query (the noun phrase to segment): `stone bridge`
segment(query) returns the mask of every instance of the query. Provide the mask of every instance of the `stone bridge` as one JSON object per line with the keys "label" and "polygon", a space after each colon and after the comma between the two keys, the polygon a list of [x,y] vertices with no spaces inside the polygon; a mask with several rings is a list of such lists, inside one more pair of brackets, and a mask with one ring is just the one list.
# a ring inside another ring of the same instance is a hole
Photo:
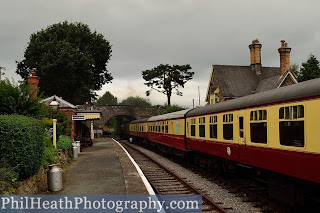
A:
{"label": "stone bridge", "polygon": [[[107,121],[114,117],[118,116],[131,117],[130,121],[131,120],[140,119],[146,118],[157,115],[160,115],[163,110],[162,108],[154,107],[137,107],[133,106],[115,105],[104,105],[100,106],[94,106],[94,110],[101,111],[101,120],[98,120],[94,121],[94,129],[103,129],[104,126]],[[78,109],[82,109],[89,110],[91,106],[87,105],[78,105],[77,107]]]}

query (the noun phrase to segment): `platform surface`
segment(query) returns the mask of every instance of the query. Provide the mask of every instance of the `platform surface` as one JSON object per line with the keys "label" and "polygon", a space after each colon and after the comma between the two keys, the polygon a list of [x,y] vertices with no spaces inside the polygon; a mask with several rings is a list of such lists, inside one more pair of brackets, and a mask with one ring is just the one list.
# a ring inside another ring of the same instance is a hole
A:
{"label": "platform surface", "polygon": [[135,167],[127,155],[117,143],[110,138],[103,138],[101,139],[96,139],[92,147],[84,148],[77,158],[68,166],[65,169],[63,173],[63,189],[60,191],[52,194],[74,194],[72,195],[87,194],[149,194],[142,180]]}

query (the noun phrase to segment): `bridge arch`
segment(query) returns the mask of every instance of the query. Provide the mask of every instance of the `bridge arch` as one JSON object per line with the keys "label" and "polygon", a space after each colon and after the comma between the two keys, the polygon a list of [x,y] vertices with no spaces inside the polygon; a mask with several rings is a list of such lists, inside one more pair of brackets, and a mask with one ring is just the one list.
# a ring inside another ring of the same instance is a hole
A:
{"label": "bridge arch", "polygon": [[[101,120],[98,120],[94,121],[94,129],[103,129],[104,126],[107,121],[114,117],[121,116],[130,116],[135,118],[136,119],[140,119],[147,118],[152,116],[159,115],[163,112],[163,109],[156,107],[138,107],[134,106],[114,105],[102,105],[100,106],[94,106],[94,110],[100,111],[101,113]],[[78,109],[82,109],[89,110],[91,106],[85,105],[81,105],[77,106]]]}

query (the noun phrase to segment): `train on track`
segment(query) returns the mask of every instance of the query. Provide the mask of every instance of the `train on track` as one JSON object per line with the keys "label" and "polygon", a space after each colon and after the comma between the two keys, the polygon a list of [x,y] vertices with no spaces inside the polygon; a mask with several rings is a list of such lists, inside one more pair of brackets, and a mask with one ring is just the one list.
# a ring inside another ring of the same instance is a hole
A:
{"label": "train on track", "polygon": [[255,170],[258,174],[267,176],[271,195],[285,202],[303,205],[305,194],[317,191],[319,196],[320,173],[320,78],[243,97],[202,107],[170,113],[139,120],[135,120],[130,123],[130,135],[135,140],[146,141],[158,144],[167,150],[173,150],[185,153],[195,153],[212,157],[213,161],[220,167],[231,164]]}

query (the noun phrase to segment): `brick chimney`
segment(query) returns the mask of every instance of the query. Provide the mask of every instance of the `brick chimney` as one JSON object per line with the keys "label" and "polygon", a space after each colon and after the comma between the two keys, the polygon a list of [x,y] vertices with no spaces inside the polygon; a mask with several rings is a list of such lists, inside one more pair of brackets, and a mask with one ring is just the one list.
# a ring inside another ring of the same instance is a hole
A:
{"label": "brick chimney", "polygon": [[261,51],[262,45],[260,44],[258,39],[256,39],[251,42],[253,43],[249,45],[250,53],[250,57],[251,65],[250,65],[252,69],[257,75],[261,74],[262,65],[261,64]]}
{"label": "brick chimney", "polygon": [[281,46],[278,50],[278,51],[280,55],[280,74],[283,75],[286,70],[290,70],[290,55],[291,49],[287,44],[285,41],[286,40],[281,40]]}
{"label": "brick chimney", "polygon": [[38,87],[39,79],[36,75],[36,72],[32,72],[31,74],[32,75],[28,77],[28,84],[30,89],[29,94],[31,98],[33,98],[37,97]]}

